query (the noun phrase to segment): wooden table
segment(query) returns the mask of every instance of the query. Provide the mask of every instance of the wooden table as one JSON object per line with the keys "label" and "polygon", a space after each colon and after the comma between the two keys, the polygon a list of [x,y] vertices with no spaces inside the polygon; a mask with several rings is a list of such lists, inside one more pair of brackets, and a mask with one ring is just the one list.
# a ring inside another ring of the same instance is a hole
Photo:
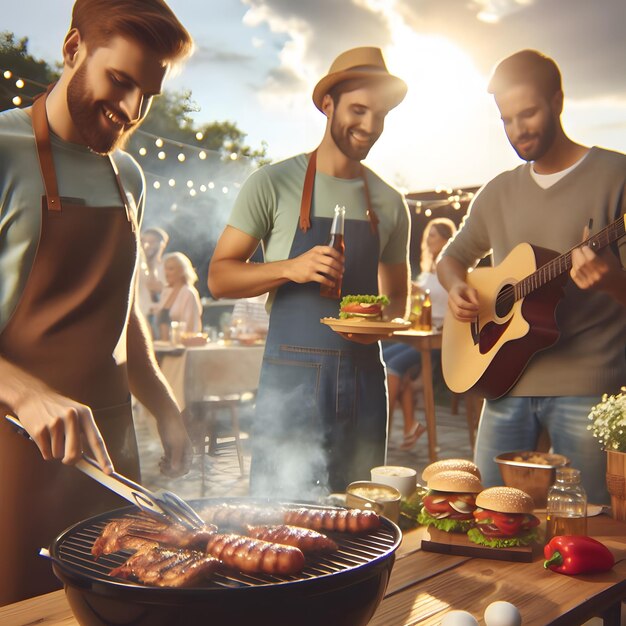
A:
{"label": "wooden table", "polygon": [[369,626],[406,626],[423,625],[438,626],[444,614],[452,610],[464,610],[472,613],[482,626],[485,608],[494,601],[502,600],[513,603],[521,613],[523,626],[576,626],[584,623],[593,617],[603,617],[605,626],[620,626],[620,603],[626,599],[626,525],[605,515],[599,515],[588,519],[588,532],[612,550],[618,561],[610,572],[590,575],[570,576],[562,575],[543,568],[543,556],[540,548],[531,563],[524,563],[455,556],[422,551],[419,547],[422,538],[427,531],[423,528],[406,533],[397,558],[385,596]]}
{"label": "wooden table", "polygon": [[[445,613],[451,610],[466,610],[473,614],[482,626],[484,610],[492,601],[503,600],[513,603],[520,610],[524,626],[574,626],[582,624],[594,616],[603,616],[605,626],[620,626],[620,604],[626,597],[626,560],[619,561],[611,572],[573,577],[558,574],[544,569],[539,555],[532,563],[522,563],[454,556],[422,551],[420,545],[426,529],[421,528],[406,533],[399,549],[386,594],[368,626],[392,626],[439,625]],[[47,626],[78,626],[62,590],[0,608],[0,625],[5,626],[24,626],[32,624]],[[626,525],[603,515],[589,519],[589,533],[610,547],[618,559],[626,558]]]}
{"label": "wooden table", "polygon": [[408,344],[420,352],[421,356],[421,374],[423,386],[425,416],[428,440],[429,459],[431,463],[437,460],[437,446],[436,423],[432,362],[431,351],[435,349],[441,349],[442,343],[442,331],[425,331],[407,330],[394,332],[390,339]]}

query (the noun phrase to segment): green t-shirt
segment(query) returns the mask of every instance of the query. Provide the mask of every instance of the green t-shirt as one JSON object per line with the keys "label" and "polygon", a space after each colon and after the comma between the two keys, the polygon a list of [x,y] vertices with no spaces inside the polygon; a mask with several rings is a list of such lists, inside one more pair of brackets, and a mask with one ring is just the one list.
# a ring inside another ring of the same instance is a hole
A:
{"label": "green t-shirt", "polygon": [[[308,160],[304,153],[256,170],[244,183],[236,200],[228,224],[263,242],[265,261],[270,262],[288,259],[298,224],[302,193]],[[378,229],[380,242],[379,259],[380,263],[393,264],[408,262],[409,218],[408,208],[402,195],[373,172],[366,168],[367,181],[373,210],[379,219]],[[312,220],[316,216],[333,218],[335,205],[345,206],[347,220],[367,220],[364,183],[362,178],[344,179],[334,177],[318,172],[316,176],[311,210]]]}
{"label": "green t-shirt", "polygon": [[[36,151],[31,119],[21,108],[0,113],[0,331],[4,327],[16,306],[30,272],[36,252],[41,226],[41,198],[45,193]],[[121,199],[109,159],[94,153],[84,146],[66,142],[51,133],[52,151],[59,192],[62,197],[78,199],[88,206],[121,206]],[[132,207],[136,207],[139,222],[144,202],[144,178],[138,165],[129,154],[118,151],[113,155]],[[68,233],[68,246],[71,246],[71,233]]]}

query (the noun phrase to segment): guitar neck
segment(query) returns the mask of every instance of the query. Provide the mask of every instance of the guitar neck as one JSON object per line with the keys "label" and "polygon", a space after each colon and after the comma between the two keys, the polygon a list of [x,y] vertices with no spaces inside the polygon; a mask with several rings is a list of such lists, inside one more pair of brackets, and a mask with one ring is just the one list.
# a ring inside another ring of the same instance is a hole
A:
{"label": "guitar neck", "polygon": [[567,252],[553,259],[519,282],[514,287],[516,301],[548,283],[570,269],[572,265],[572,251],[582,245],[586,245],[596,252],[600,250],[626,234],[625,221],[626,216],[622,215],[621,217],[585,241],[571,249]]}

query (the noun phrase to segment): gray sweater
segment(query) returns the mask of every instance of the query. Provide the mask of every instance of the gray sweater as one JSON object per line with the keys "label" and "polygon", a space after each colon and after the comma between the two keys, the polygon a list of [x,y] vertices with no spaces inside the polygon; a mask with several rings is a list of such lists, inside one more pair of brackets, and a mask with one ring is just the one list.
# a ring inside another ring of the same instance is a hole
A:
{"label": "gray sweater", "polygon": [[[626,155],[594,147],[577,167],[548,189],[541,189],[531,177],[529,163],[499,175],[483,187],[474,199],[457,235],[444,251],[444,256],[451,256],[469,268],[492,251],[494,265],[498,265],[517,244],[525,242],[564,253],[580,243],[584,227],[593,218],[592,235],[626,213]],[[568,276],[564,299],[557,306],[557,322],[562,335],[554,346],[535,355],[509,394],[516,396],[584,396],[618,392],[620,385],[626,384],[626,309],[604,293],[579,289]],[[626,267],[626,236],[618,242],[622,267]]]}

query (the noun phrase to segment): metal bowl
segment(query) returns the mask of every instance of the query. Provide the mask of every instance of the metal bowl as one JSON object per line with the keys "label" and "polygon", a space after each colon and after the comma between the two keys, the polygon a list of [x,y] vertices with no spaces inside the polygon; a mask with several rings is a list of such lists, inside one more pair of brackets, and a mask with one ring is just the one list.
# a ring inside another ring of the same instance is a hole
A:
{"label": "metal bowl", "polygon": [[556,468],[570,466],[570,460],[564,455],[533,451],[518,451],[500,454],[494,458],[499,467],[502,478],[506,486],[518,488],[530,495],[533,499],[536,508],[546,508],[548,488],[556,481]]}

